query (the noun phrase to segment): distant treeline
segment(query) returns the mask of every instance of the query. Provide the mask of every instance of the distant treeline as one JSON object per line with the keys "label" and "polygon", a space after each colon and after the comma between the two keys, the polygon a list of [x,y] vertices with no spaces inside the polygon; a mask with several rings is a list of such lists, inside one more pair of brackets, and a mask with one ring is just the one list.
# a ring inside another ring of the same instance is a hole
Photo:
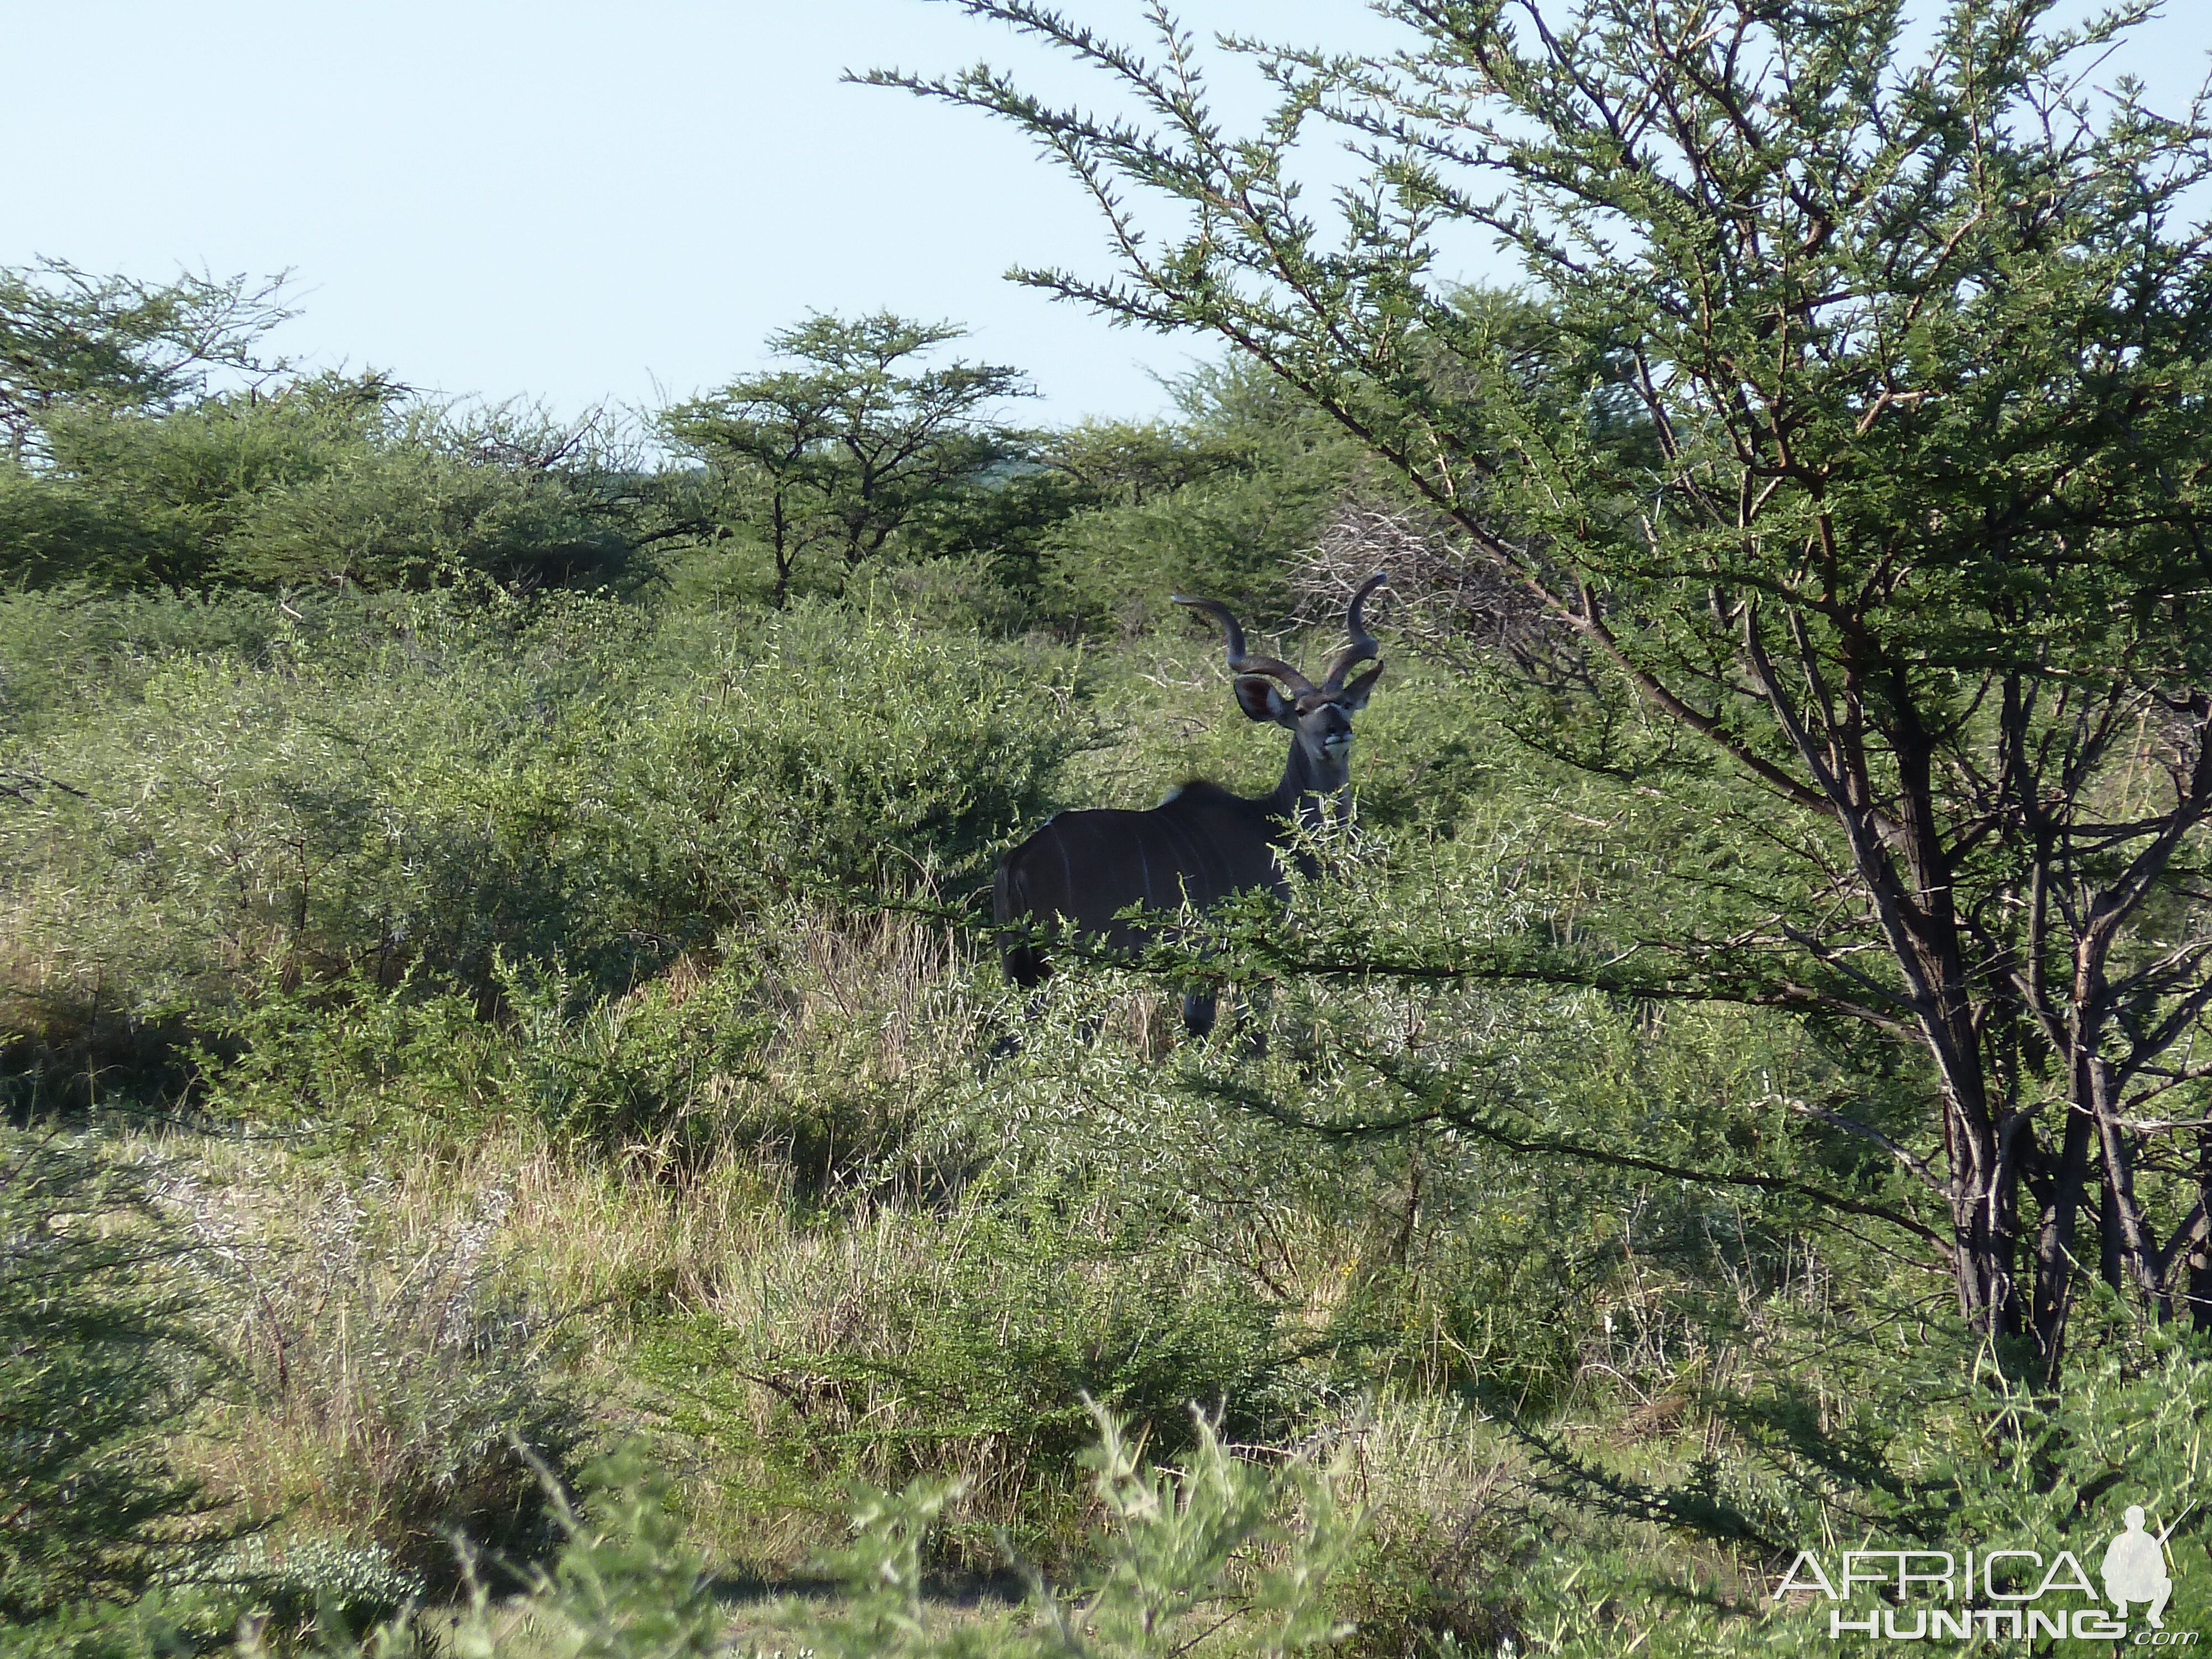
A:
{"label": "distant treeline", "polygon": [[417,590],[479,582],[518,591],[562,586],[631,592],[684,569],[727,602],[841,596],[854,581],[888,578],[911,594],[955,596],[979,621],[1076,634],[1125,631],[1150,621],[1169,587],[1193,581],[1263,607],[1281,605],[1289,555],[1310,544],[1358,468],[1352,446],[1267,380],[1237,369],[1200,371],[1178,386],[1178,419],[1038,428],[1008,422],[1030,386],[1020,369],[944,356],[962,330],[881,315],[848,320],[819,313],[769,339],[775,367],[657,410],[560,416],[531,403],[459,404],[428,396],[382,371],[301,373],[263,349],[289,312],[279,284],[188,276],[159,286],[47,264],[0,271],[0,583],[10,586]]}

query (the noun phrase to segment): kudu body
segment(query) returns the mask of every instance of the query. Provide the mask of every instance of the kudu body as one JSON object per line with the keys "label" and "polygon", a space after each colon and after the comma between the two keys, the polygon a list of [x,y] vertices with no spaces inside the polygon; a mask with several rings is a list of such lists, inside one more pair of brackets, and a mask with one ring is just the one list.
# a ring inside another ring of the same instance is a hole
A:
{"label": "kudu body", "polygon": [[[1134,954],[1150,939],[1150,930],[1118,917],[1133,905],[1151,910],[1201,909],[1237,893],[1265,890],[1288,897],[1284,864],[1295,827],[1317,828],[1328,804],[1347,791],[1352,715],[1364,708],[1382,670],[1377,643],[1364,629],[1365,599],[1386,580],[1377,573],[1357,592],[1346,613],[1349,644],[1339,652],[1318,687],[1286,662],[1247,653],[1241,624],[1219,601],[1175,596],[1176,603],[1206,611],[1223,623],[1237,703],[1249,718],[1288,727],[1291,738],[1283,779],[1270,794],[1249,799],[1206,781],[1188,781],[1150,811],[1091,810],[1060,812],[1006,856],[996,874],[994,907],[1007,976],[1024,988],[1037,985],[1052,969],[1035,934],[1073,932],[1110,952]],[[1185,1028],[1202,1037],[1214,1024],[1215,1000],[1212,991],[1193,991],[1184,998]],[[1376,665],[1346,686],[1345,675],[1368,659]]]}

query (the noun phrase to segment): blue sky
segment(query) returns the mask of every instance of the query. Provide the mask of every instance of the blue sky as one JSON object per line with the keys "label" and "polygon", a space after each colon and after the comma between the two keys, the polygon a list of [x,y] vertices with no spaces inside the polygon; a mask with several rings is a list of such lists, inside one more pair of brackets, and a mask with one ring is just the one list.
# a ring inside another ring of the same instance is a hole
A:
{"label": "blue sky", "polygon": [[[1186,367],[1200,346],[1125,331],[1000,279],[1015,262],[1106,268],[1100,227],[1069,181],[1035,158],[1018,135],[976,115],[837,81],[842,70],[884,64],[938,73],[985,57],[1021,69],[1046,89],[1079,92],[1082,83],[998,31],[923,0],[627,0],[623,5],[544,0],[380,0],[373,6],[258,0],[0,0],[0,85],[13,150],[0,228],[0,264],[52,255],[91,270],[166,277],[182,264],[223,274],[293,269],[302,315],[282,337],[283,348],[315,364],[386,368],[410,383],[453,395],[534,395],[568,412],[604,398],[642,405],[720,383],[762,362],[763,337],[813,308],[953,319],[973,330],[966,353],[1028,369],[1043,393],[1031,416],[1146,416],[1166,403],[1153,375]],[[1353,46],[1392,38],[1355,0],[1200,0],[1176,10],[1196,27]],[[2212,46],[2212,4],[2172,4],[2121,63],[2170,97],[2194,86]],[[1139,32],[1133,0],[1066,0],[1073,15],[1126,36]],[[1234,112],[1257,108],[1232,82],[1224,102]]]}

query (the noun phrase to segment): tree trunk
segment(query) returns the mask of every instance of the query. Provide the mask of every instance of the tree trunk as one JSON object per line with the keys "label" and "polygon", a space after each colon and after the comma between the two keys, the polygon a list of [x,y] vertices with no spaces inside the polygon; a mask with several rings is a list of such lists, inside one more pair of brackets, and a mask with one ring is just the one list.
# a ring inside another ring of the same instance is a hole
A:
{"label": "tree trunk", "polygon": [[2199,1332],[2212,1332],[2212,1126],[2197,1130],[2199,1209],[2185,1246],[2186,1297],[2191,1326]]}
{"label": "tree trunk", "polygon": [[2032,1334],[2046,1376],[2055,1376],[2061,1361],[2065,1327],[2072,1298],[2073,1253],[2081,1208],[2086,1192],[2093,1129],[2087,1115],[2069,1109],[2037,1238]]}
{"label": "tree trunk", "polygon": [[1972,1328],[1992,1337],[2019,1334],[2022,1323],[2016,1278],[2018,1178],[1985,1115],[1961,1109],[1955,1102],[1947,1107],[1946,1121],[1950,1155],[1950,1205],[1954,1225],[1954,1275],[1960,1312]]}

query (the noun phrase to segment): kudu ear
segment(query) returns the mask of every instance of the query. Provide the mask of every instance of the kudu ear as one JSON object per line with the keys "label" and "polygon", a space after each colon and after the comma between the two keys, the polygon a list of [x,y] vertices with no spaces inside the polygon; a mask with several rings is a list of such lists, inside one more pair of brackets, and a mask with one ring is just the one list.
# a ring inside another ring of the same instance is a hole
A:
{"label": "kudu ear", "polygon": [[1233,685],[1237,702],[1247,717],[1255,721],[1285,722],[1296,707],[1267,678],[1256,675],[1240,675],[1234,679]]}
{"label": "kudu ear", "polygon": [[1353,681],[1341,692],[1340,701],[1348,711],[1356,713],[1364,708],[1375,685],[1382,672],[1382,664],[1378,664]]}

